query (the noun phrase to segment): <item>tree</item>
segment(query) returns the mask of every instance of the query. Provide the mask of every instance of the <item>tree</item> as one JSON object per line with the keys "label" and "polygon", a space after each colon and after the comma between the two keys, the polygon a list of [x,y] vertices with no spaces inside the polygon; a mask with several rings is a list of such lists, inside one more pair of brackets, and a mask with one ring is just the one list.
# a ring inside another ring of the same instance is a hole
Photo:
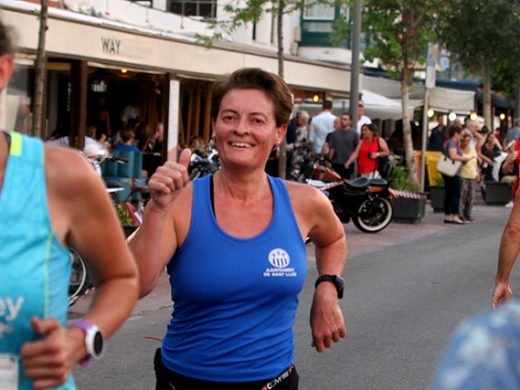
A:
{"label": "tree", "polygon": [[[262,16],[269,14],[276,17],[276,32],[278,71],[279,76],[284,80],[284,57],[283,34],[283,16],[291,13],[297,10],[301,10],[319,4],[330,4],[329,0],[247,0],[243,1],[239,0],[234,0],[225,4],[224,12],[230,16],[224,20],[210,22],[210,26],[215,32],[212,37],[202,36],[197,37],[209,46],[216,40],[222,39],[224,35],[232,33],[238,28],[249,23],[254,23],[261,19]],[[278,173],[281,178],[285,178],[287,165],[286,156],[286,141],[285,138],[280,146],[278,162]]]}
{"label": "tree", "polygon": [[37,136],[44,139],[44,137],[42,126],[43,118],[43,96],[47,59],[45,49],[45,39],[47,27],[48,5],[48,0],[41,0],[40,21],[38,45],[37,52],[35,76],[35,89],[34,94],[32,130],[31,131],[33,136]]}
{"label": "tree", "polygon": [[[366,0],[363,15],[362,24],[368,45],[363,54],[364,60],[380,59],[392,77],[400,81],[401,89],[403,129],[403,142],[408,173],[411,183],[418,187],[418,178],[413,159],[413,148],[409,109],[409,91],[415,71],[425,62],[428,44],[436,39],[435,28],[439,15],[447,6],[445,1],[441,0]],[[347,26],[340,21],[336,26],[337,30],[333,37],[336,42],[342,34],[348,33]]]}
{"label": "tree", "polygon": [[520,50],[516,39],[520,36],[520,0],[453,0],[451,4],[451,11],[443,17],[439,27],[439,34],[442,41],[455,59],[471,72],[482,78],[484,99],[483,104],[485,123],[492,130],[491,95],[491,87],[493,80],[500,85],[504,85],[503,75],[515,75],[504,84],[509,84],[509,93],[518,87],[518,64],[520,60]]}

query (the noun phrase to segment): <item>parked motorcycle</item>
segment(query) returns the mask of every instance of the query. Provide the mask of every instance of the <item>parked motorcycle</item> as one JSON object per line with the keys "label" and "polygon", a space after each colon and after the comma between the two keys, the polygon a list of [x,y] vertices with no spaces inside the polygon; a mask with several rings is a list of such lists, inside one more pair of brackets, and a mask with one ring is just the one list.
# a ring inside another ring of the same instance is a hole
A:
{"label": "parked motorcycle", "polygon": [[342,180],[326,183],[322,181],[313,180],[309,180],[308,183],[314,186],[328,196],[338,217],[343,223],[347,223],[351,220],[360,231],[368,233],[376,233],[386,228],[391,221],[393,213],[392,202],[391,204],[392,195],[389,184],[386,180],[377,178],[373,179],[359,178],[351,181]]}
{"label": "parked motorcycle", "polygon": [[190,160],[189,169],[189,176],[190,180],[205,176],[216,172],[220,167],[220,162],[218,154],[216,150],[217,149],[209,148],[206,150],[201,150],[197,149],[193,151]]}

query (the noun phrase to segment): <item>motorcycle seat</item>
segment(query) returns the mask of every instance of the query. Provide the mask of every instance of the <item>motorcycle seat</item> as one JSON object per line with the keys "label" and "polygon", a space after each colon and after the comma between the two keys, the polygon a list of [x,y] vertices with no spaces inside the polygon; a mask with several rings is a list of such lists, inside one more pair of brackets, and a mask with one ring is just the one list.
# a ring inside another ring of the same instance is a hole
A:
{"label": "motorcycle seat", "polygon": [[355,189],[362,189],[366,188],[369,184],[369,179],[362,177],[360,177],[353,180],[347,181],[345,181],[347,186]]}
{"label": "motorcycle seat", "polygon": [[376,186],[386,186],[388,183],[388,181],[382,178],[374,178],[369,180],[369,185]]}

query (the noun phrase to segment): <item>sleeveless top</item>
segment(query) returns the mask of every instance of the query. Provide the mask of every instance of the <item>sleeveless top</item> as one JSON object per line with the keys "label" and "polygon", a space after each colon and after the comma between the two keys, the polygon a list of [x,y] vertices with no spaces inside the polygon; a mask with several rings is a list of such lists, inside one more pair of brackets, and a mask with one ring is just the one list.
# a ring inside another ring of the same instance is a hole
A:
{"label": "sleeveless top", "polygon": [[238,238],[230,235],[220,228],[213,214],[210,192],[210,175],[193,181],[193,202],[191,222],[187,238],[167,266],[174,304],[172,317],[163,340],[162,361],[167,368],[182,375],[201,380],[220,382],[248,382],[270,379],[288,368],[294,361],[293,328],[299,293],[303,287],[306,274],[306,248],[296,221],[285,185],[282,180],[268,176],[274,201],[273,217],[267,228],[256,236],[249,238]]}
{"label": "sleeveless top", "polygon": [[364,139],[360,140],[361,144],[358,156],[358,173],[362,174],[366,174],[371,173],[377,170],[378,164],[376,159],[371,159],[369,156],[370,153],[374,153],[379,151],[378,141],[378,137],[374,136],[372,141],[370,142]]}
{"label": "sleeveless top", "polygon": [[[25,343],[37,340],[41,337],[32,331],[30,320],[34,315],[43,319],[53,317],[65,325],[68,306],[68,286],[71,264],[68,250],[60,244],[52,230],[48,209],[45,178],[43,144],[41,140],[24,136],[18,133],[11,133],[11,145],[2,187],[0,195],[0,363],[18,365],[18,389],[33,389],[32,381],[25,377],[19,354],[21,348]],[[70,376],[67,383],[62,389],[76,389]],[[2,380],[10,381],[0,375],[0,388],[4,388]],[[0,370],[8,368],[4,365],[0,365]]]}

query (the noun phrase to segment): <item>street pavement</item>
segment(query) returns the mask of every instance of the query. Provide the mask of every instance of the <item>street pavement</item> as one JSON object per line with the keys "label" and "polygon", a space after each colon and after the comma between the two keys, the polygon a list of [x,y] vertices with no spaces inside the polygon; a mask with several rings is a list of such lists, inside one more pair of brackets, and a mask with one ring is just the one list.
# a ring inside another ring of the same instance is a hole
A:
{"label": "street pavement", "polygon": [[[346,298],[341,302],[350,331],[348,338],[330,351],[317,355],[310,347],[310,332],[308,324],[308,315],[316,273],[313,246],[309,244],[308,257],[309,268],[306,284],[301,296],[295,329],[297,365],[302,379],[300,389],[341,389],[409,389],[426,388],[445,341],[458,322],[466,315],[488,306],[496,264],[496,256],[499,238],[510,210],[502,206],[490,206],[479,203],[475,207],[476,224],[462,226],[443,223],[443,213],[436,213],[427,205],[426,214],[420,223],[391,223],[388,228],[377,234],[360,233],[351,223],[345,226],[348,245],[348,257],[346,271]],[[92,370],[74,370],[79,388],[114,389],[153,389],[153,367],[151,361],[154,349],[158,347],[171,311],[171,303],[167,275],[163,274],[153,292],[136,304],[132,315],[115,337],[110,341],[106,359],[96,364]],[[91,301],[87,295],[71,308],[70,317],[82,317]],[[450,275],[451,257],[462,259]],[[443,299],[428,297],[432,287]],[[463,265],[474,258],[482,258],[473,266]],[[453,283],[445,287],[442,282],[453,278]],[[458,279],[465,281],[468,285],[459,284]],[[468,277],[474,270],[479,275]],[[429,328],[428,323],[435,323],[435,328]],[[445,262],[440,269],[438,262]]]}

